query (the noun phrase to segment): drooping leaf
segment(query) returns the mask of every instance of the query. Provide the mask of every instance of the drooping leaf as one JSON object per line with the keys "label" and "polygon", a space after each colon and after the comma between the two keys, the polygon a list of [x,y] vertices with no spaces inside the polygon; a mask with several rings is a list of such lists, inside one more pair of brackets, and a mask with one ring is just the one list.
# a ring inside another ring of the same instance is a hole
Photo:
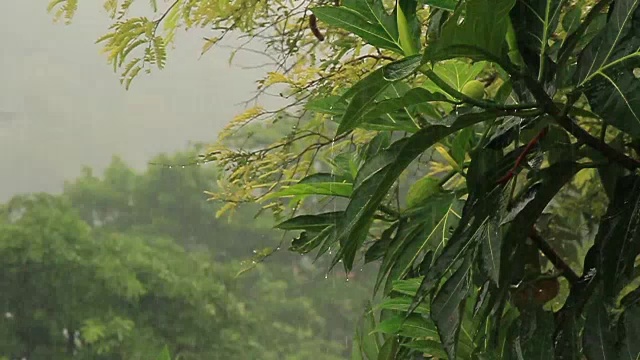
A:
{"label": "drooping leaf", "polygon": [[498,218],[496,217],[490,217],[484,225],[481,247],[481,254],[483,270],[488,274],[490,279],[496,284],[499,282],[500,266],[502,243],[502,234]]}
{"label": "drooping leaf", "polygon": [[320,231],[330,225],[334,225],[339,218],[344,215],[342,211],[330,212],[314,215],[302,215],[294,217],[278,224],[275,228],[283,230],[315,230]]}
{"label": "drooping leaf", "polygon": [[438,334],[433,323],[427,318],[421,315],[415,314],[406,318],[401,315],[394,316],[379,323],[375,331],[388,334],[404,336],[417,338],[428,337],[434,338],[438,336]]}
{"label": "drooping leaf", "polygon": [[380,259],[388,253],[390,248],[393,243],[394,237],[392,236],[402,222],[398,221],[392,224],[391,226],[384,230],[380,238],[381,239],[376,240],[373,245],[368,248],[365,254],[365,264],[376,260]]}
{"label": "drooping leaf", "polygon": [[433,178],[427,175],[413,183],[407,192],[406,200],[408,208],[414,208],[414,207],[423,205],[433,196],[438,194],[441,190],[440,184],[438,179]]}
{"label": "drooping leaf", "polygon": [[387,99],[377,103],[364,115],[365,119],[373,119],[381,116],[385,114],[391,113],[401,109],[428,102],[437,101],[443,101],[447,100],[446,97],[439,93],[433,93],[423,88],[418,87],[410,90],[407,93],[400,97]]}
{"label": "drooping leaf", "polygon": [[588,359],[593,360],[607,360],[616,358],[616,334],[612,327],[612,323],[599,291],[592,299],[586,310],[586,318],[583,336],[583,350]]}
{"label": "drooping leaf", "polygon": [[424,61],[436,61],[450,59],[456,57],[465,57],[477,60],[489,60],[494,61],[503,57],[505,53],[505,38],[507,30],[507,17],[516,0],[473,0],[464,2],[447,21],[436,41],[431,43],[424,52]]}
{"label": "drooping leaf", "polygon": [[[413,299],[414,298],[406,296],[397,297],[389,298],[383,301],[377,306],[379,309],[390,310],[401,312],[406,312],[408,311]],[[429,314],[429,308],[427,304],[422,304],[414,310],[414,313],[419,314]]]}
{"label": "drooping leaf", "polygon": [[[371,73],[357,84],[353,87],[361,89],[354,94],[342,117],[337,132],[338,136],[355,128],[363,122],[365,114],[370,111],[375,101],[392,82],[398,81],[415,72],[420,64],[420,56],[412,56],[391,63]],[[366,84],[366,86],[360,85],[362,83]]]}
{"label": "drooping leaf", "polygon": [[565,13],[562,19],[562,26],[565,32],[569,34],[576,30],[579,25],[580,25],[580,21],[582,16],[582,10],[578,5],[569,10]]}
{"label": "drooping leaf", "polygon": [[622,315],[621,320],[621,326],[623,329],[623,336],[620,347],[618,350],[618,355],[617,359],[630,360],[635,360],[640,358],[640,340],[640,304],[636,304],[627,308]]}
{"label": "drooping leaf", "polygon": [[386,275],[387,279],[385,292],[391,290],[393,281],[400,279],[409,274],[411,269],[417,267],[421,256],[426,254],[427,250],[437,252],[441,251],[451,235],[450,229],[455,228],[459,219],[459,214],[463,203],[455,198],[450,194],[444,194],[433,199],[425,206],[415,213],[401,229],[389,250],[385,255],[374,290],[376,291]]}
{"label": "drooping leaf", "polygon": [[539,80],[545,80],[544,70],[548,68],[549,43],[552,33],[556,30],[565,0],[522,0],[517,2],[510,14],[512,19],[512,23],[516,34],[520,51],[525,61],[536,73]]}
{"label": "drooping leaf", "polygon": [[394,360],[397,358],[397,354],[399,349],[399,344],[398,339],[394,336],[389,336],[384,343],[378,355],[377,360]]}
{"label": "drooping leaf", "polygon": [[417,54],[420,50],[420,33],[421,25],[416,13],[417,12],[418,2],[417,0],[400,0],[396,2],[395,14],[397,21],[399,36],[399,41],[406,57]]}
{"label": "drooping leaf", "polygon": [[400,44],[397,29],[396,18],[386,13],[381,0],[367,0],[353,1],[343,1],[343,6],[338,7],[332,6],[325,6],[312,8],[312,12],[316,15],[319,20],[331,26],[347,30],[360,37],[370,45],[394,51],[400,54],[404,54]]}
{"label": "drooping leaf", "polygon": [[496,116],[499,112],[491,111],[487,112],[475,113],[461,115],[451,126],[435,125],[422,129],[410,137],[399,140],[387,149],[373,158],[360,169],[351,200],[347,207],[338,227],[338,234],[341,245],[341,254],[346,269],[350,270],[357,250],[362,244],[359,238],[354,237],[355,233],[360,232],[368,225],[380,203],[403,170],[417,157],[432,145],[444,137],[456,131],[486,119],[490,115]]}
{"label": "drooping leaf", "polygon": [[640,177],[631,175],[619,179],[616,186],[614,198],[612,199],[606,214],[600,224],[594,245],[600,253],[601,261],[598,265],[598,276],[607,279],[604,283],[604,296],[610,298],[616,296],[633,276],[634,262],[640,251]]}
{"label": "drooping leaf", "polygon": [[464,302],[468,295],[470,287],[470,277],[471,261],[467,258],[455,272],[445,283],[436,295],[431,304],[431,317],[436,325],[441,341],[450,359],[455,359],[457,347],[458,337],[464,311]]}
{"label": "drooping leaf", "polygon": [[621,0],[614,3],[605,27],[586,47],[579,56],[575,80],[584,90],[593,111],[599,115],[608,123],[636,137],[640,137],[640,83],[632,71],[640,65],[640,13],[637,9],[640,0]]}
{"label": "drooping leaf", "polygon": [[513,358],[526,360],[529,359],[553,359],[553,333],[555,326],[552,312],[543,310],[542,308],[537,307],[535,308],[529,308],[522,311],[515,325],[516,330],[514,331],[512,340],[517,346],[517,353],[513,354]]}
{"label": "drooping leaf", "polygon": [[297,197],[304,196],[304,197],[312,195],[321,195],[345,197],[349,197],[351,194],[353,186],[351,183],[337,182],[316,182],[314,183],[300,183],[286,187],[278,191],[268,194],[261,198],[264,201],[276,198],[291,197],[295,196]]}
{"label": "drooping leaf", "polygon": [[171,356],[169,351],[168,346],[165,346],[160,354],[158,355],[157,360],[171,360]]}
{"label": "drooping leaf", "polygon": [[637,37],[636,33],[637,31],[634,18],[636,17],[635,11],[640,1],[638,0],[618,0],[613,6],[604,29],[589,43],[579,56],[578,61],[578,68],[576,74],[576,78],[578,85],[582,85],[589,80],[617,62],[624,61],[623,57],[630,58],[637,56],[638,46],[634,46],[640,41]]}
{"label": "drooping leaf", "polygon": [[289,248],[290,251],[296,252],[300,254],[306,254],[321,245],[331,235],[334,230],[334,225],[330,225],[319,231],[303,231],[298,237],[294,238]]}
{"label": "drooping leaf", "polygon": [[382,340],[379,334],[373,332],[377,326],[375,315],[370,303],[368,303],[359,324],[356,328],[356,336],[354,340],[358,339],[359,351],[360,355],[365,357],[363,358],[369,360],[377,359],[382,344]]}

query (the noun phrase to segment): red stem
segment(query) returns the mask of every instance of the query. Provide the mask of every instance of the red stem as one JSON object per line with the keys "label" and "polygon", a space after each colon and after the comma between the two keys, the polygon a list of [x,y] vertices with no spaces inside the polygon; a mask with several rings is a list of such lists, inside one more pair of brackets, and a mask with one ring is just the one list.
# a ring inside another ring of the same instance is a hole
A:
{"label": "red stem", "polygon": [[514,165],[504,176],[497,180],[497,184],[503,184],[509,181],[515,174],[517,170],[521,165],[527,156],[531,151],[548,132],[548,127],[544,127],[525,147],[521,153],[516,160]]}

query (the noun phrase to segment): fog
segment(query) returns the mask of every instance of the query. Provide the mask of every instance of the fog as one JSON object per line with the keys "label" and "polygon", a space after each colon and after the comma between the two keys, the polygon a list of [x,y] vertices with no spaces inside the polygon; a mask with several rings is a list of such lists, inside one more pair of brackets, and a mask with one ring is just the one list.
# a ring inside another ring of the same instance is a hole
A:
{"label": "fog", "polygon": [[54,23],[52,15],[46,12],[46,1],[0,2],[0,13],[3,19],[0,23],[0,80],[0,202],[15,194],[36,191],[58,192],[64,180],[74,178],[85,164],[100,170],[109,163],[113,155],[119,155],[132,166],[141,167],[154,155],[160,152],[184,149],[190,141],[214,141],[218,130],[244,106],[243,102],[253,95],[256,81],[266,69],[244,69],[242,65],[252,65],[260,61],[255,54],[239,54],[231,66],[228,61],[230,53],[229,48],[217,48],[199,58],[203,38],[196,33],[178,34],[175,48],[170,51],[166,69],[147,75],[140,75],[127,92],[119,82],[118,74],[113,72],[95,40],[107,30],[109,21],[99,1],[81,1],[77,16],[71,25]]}

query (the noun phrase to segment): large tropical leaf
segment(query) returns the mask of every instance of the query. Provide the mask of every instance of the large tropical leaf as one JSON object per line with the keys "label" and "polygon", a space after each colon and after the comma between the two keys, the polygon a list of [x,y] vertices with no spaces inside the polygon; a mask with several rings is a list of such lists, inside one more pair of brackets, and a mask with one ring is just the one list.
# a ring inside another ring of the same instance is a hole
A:
{"label": "large tropical leaf", "polygon": [[390,290],[394,281],[404,278],[412,269],[417,267],[420,257],[424,256],[428,250],[436,252],[441,251],[451,234],[450,229],[457,227],[463,202],[455,198],[454,194],[444,194],[439,196],[435,196],[423,207],[414,213],[408,221],[402,222],[400,227],[384,256],[382,264],[378,273],[378,279],[373,291],[377,291],[378,287],[386,276],[385,294]]}
{"label": "large tropical leaf", "polygon": [[584,90],[593,111],[599,115],[608,123],[636,137],[640,137],[640,84],[634,73],[634,69],[640,65],[640,11],[637,10],[640,0],[619,0],[612,6],[606,26],[586,47],[579,56],[575,80]]}
{"label": "large tropical leaf", "polygon": [[509,342],[512,359],[526,360],[533,359],[541,360],[546,359],[553,359],[553,341],[554,320],[552,312],[536,307],[521,310],[520,316],[514,324],[511,332]]}
{"label": "large tropical leaf", "polygon": [[337,136],[349,131],[360,125],[364,120],[364,116],[371,108],[375,101],[393,82],[401,80],[415,72],[418,68],[420,64],[420,56],[412,56],[391,63],[373,72],[353,87],[359,89],[353,96],[342,117],[337,132]]}
{"label": "large tropical leaf", "polygon": [[586,318],[583,336],[583,350],[588,359],[593,360],[604,360],[616,358],[616,344],[617,338],[606,308],[606,304],[600,294],[592,298],[590,303],[586,310]]}
{"label": "large tropical leaf", "polygon": [[427,47],[424,53],[424,61],[436,61],[450,59],[456,57],[465,57],[477,60],[490,60],[495,61],[502,58],[505,53],[505,38],[507,30],[509,13],[516,0],[470,0],[463,3],[446,22],[438,38]]}
{"label": "large tropical leaf", "polygon": [[365,164],[359,171],[352,197],[338,226],[338,233],[341,249],[333,264],[342,259],[346,270],[351,270],[356,253],[365,239],[355,236],[360,232],[366,232],[366,229],[379,205],[393,184],[410,163],[427,149],[441,139],[461,129],[482,121],[496,117],[501,112],[491,111],[471,113],[460,115],[450,126],[440,125],[435,125],[422,129],[410,137],[399,140]]}
{"label": "large tropical leaf", "polygon": [[557,27],[565,0],[518,0],[511,13],[512,23],[517,36],[519,48],[525,61],[531,69],[538,72],[538,80],[544,80],[544,70],[549,61],[549,43],[551,36]]}
{"label": "large tropical leaf", "polygon": [[464,313],[464,302],[468,295],[470,288],[470,281],[471,259],[467,258],[462,264],[444,284],[436,295],[431,304],[431,317],[436,325],[443,345],[450,359],[455,359],[458,341],[458,337]]}
{"label": "large tropical leaf", "polygon": [[341,7],[329,6],[316,7],[311,10],[320,20],[332,26],[347,30],[360,37],[370,45],[394,51],[400,54],[404,53],[400,44],[398,30],[395,16],[390,15],[385,11],[382,0],[344,0]]}
{"label": "large tropical leaf", "polygon": [[621,322],[623,329],[623,333],[624,337],[618,350],[618,359],[629,360],[635,360],[640,358],[640,341],[636,340],[640,338],[640,303],[636,303],[625,310],[621,318]]}

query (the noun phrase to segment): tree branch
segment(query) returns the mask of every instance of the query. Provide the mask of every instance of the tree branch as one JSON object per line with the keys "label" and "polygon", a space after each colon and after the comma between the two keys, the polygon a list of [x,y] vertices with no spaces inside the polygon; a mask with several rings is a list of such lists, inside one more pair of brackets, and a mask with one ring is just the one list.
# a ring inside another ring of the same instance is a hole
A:
{"label": "tree branch", "polygon": [[635,170],[640,166],[640,162],[616,150],[592,135],[578,125],[565,113],[560,109],[555,104],[545,91],[539,82],[528,75],[520,75],[535,98],[541,105],[544,111],[553,117],[555,121],[569,133],[585,144],[597,150],[610,160],[617,163],[630,170]]}
{"label": "tree branch", "polygon": [[573,270],[557,253],[545,239],[541,237],[535,227],[533,227],[529,236],[533,242],[536,246],[555,267],[561,271],[563,276],[570,282],[572,286],[580,280],[580,278]]}

